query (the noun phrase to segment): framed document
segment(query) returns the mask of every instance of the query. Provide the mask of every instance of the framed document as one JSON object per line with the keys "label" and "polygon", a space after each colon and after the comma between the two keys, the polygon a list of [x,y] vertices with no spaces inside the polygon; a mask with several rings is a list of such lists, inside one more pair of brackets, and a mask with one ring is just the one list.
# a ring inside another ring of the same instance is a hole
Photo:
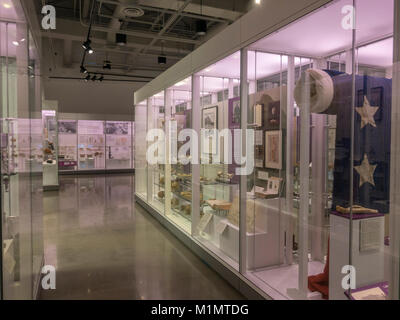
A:
{"label": "framed document", "polygon": [[256,104],[254,107],[254,123],[256,127],[262,127],[263,125],[263,110],[264,106],[261,104]]}
{"label": "framed document", "polygon": [[282,168],[282,131],[266,131],[265,136],[265,167],[269,168],[281,170]]}
{"label": "framed document", "polygon": [[202,110],[202,127],[204,131],[203,152],[206,154],[217,154],[217,146],[216,131],[218,127],[218,106],[207,108]]}

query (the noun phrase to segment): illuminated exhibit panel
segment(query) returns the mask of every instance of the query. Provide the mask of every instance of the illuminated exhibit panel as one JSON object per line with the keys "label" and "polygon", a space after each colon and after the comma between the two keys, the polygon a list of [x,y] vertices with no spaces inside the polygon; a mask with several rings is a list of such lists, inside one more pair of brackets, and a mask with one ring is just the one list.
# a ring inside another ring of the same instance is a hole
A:
{"label": "illuminated exhibit panel", "polygon": [[59,146],[59,156],[58,154],[59,162],[59,171],[73,171],[78,169],[78,162],[77,156],[78,152],[77,143],[77,129],[78,122],[75,120],[60,120],[58,124]]}
{"label": "illuminated exhibit panel", "polygon": [[135,141],[134,145],[135,165],[135,193],[144,200],[147,200],[147,184],[148,180],[147,175],[147,162],[146,158],[147,146],[146,140],[147,126],[147,100],[136,105],[135,106],[135,118],[136,122],[135,127],[135,136],[134,134]]}
{"label": "illuminated exhibit panel", "polygon": [[[165,146],[166,141],[164,136],[158,136],[154,142],[148,141],[148,146],[153,143],[159,143],[159,147],[151,156],[156,161],[152,162],[150,158],[147,167],[148,165],[148,198],[151,205],[157,209],[160,213],[165,214],[165,200],[166,188],[165,165],[166,161],[163,146]],[[165,118],[165,92],[163,91],[148,99],[147,114],[147,133],[150,130],[159,129],[165,132],[166,125]]]}
{"label": "illuminated exhibit panel", "polygon": [[107,121],[105,130],[106,136],[106,169],[124,169],[131,168],[132,162],[132,148],[131,150],[132,142],[132,122],[112,121]]}
{"label": "illuminated exhibit panel", "polygon": [[192,83],[191,77],[179,82],[165,91],[165,111],[166,109],[165,119],[170,128],[172,138],[168,138],[168,144],[171,148],[171,159],[167,163],[164,177],[166,185],[170,187],[165,190],[165,211],[167,217],[184,231],[191,234],[192,209],[192,175],[189,154],[181,155],[180,157],[179,151],[188,140],[190,138],[178,139],[180,135],[185,134],[184,130],[192,128],[192,105],[191,107],[192,95],[191,89]]}
{"label": "illuminated exhibit panel", "polygon": [[[393,1],[372,1],[357,2],[357,43],[354,49],[356,77],[354,93],[352,89],[352,32],[343,28],[339,22],[343,17],[341,9],[353,1],[338,1],[249,46],[248,56],[249,114],[248,124],[255,128],[255,171],[248,176],[247,221],[255,236],[247,238],[247,276],[256,284],[268,292],[271,288],[278,292],[277,298],[302,299],[347,299],[351,294],[341,287],[341,269],[351,261],[357,271],[356,287],[359,291],[368,285],[387,293],[383,251],[388,230],[384,216],[388,214],[389,184],[391,78],[393,39],[387,36],[393,33]],[[353,97],[356,104],[354,116],[354,135],[351,131],[352,114],[351,110]],[[351,229],[349,209],[353,204],[352,225]],[[354,159],[354,173],[350,173],[352,155]],[[370,44],[358,46],[372,40]]]}
{"label": "illuminated exhibit panel", "polygon": [[[200,174],[200,216],[197,220],[197,224],[193,226],[195,235],[201,242],[235,268],[238,268],[239,242],[239,177],[236,172],[237,165],[234,159],[238,150],[234,148],[235,143],[234,130],[240,128],[240,99],[239,95],[240,81],[240,51],[204,69],[195,75],[199,94],[193,97],[200,107],[200,114],[199,118],[201,131],[200,140]],[[226,137],[219,138],[219,133],[225,132]],[[223,148],[226,141],[227,149]]]}
{"label": "illuminated exhibit panel", "polygon": [[105,144],[104,125],[104,121],[80,120],[78,122],[78,157],[79,169],[82,170],[105,169]]}

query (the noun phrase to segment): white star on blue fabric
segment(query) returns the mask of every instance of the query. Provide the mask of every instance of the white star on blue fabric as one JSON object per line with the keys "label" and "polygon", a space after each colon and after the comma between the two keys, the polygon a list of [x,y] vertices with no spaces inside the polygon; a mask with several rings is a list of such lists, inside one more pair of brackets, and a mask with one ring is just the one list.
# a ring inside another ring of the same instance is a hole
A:
{"label": "white star on blue fabric", "polygon": [[364,103],[363,107],[358,107],[356,108],[357,114],[358,112],[361,117],[361,129],[363,129],[366,125],[370,124],[371,126],[376,127],[374,116],[380,107],[376,106],[371,106],[369,101],[365,95],[364,97]]}

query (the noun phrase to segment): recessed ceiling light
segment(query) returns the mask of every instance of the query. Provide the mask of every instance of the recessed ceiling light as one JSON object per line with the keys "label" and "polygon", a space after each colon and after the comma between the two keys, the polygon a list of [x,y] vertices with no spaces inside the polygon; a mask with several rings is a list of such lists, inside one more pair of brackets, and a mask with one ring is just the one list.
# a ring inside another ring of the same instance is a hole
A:
{"label": "recessed ceiling light", "polygon": [[255,0],[255,2],[256,4],[260,4],[261,2],[261,0]]}
{"label": "recessed ceiling light", "polygon": [[4,3],[3,6],[4,8],[8,9],[12,7],[11,4],[7,3]]}
{"label": "recessed ceiling light", "polygon": [[16,46],[19,46],[19,42],[17,41],[12,41],[12,44]]}

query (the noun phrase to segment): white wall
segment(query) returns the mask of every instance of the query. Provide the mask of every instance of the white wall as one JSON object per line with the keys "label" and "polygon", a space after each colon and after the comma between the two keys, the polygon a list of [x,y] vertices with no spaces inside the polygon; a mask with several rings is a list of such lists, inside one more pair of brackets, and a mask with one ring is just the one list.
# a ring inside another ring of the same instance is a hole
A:
{"label": "white wall", "polygon": [[75,80],[67,80],[49,79],[44,82],[45,100],[57,100],[59,104],[59,112],[66,113],[82,113],[105,114],[131,114],[133,105],[134,94],[134,90],[143,85],[130,82],[96,82],[94,83],[90,81],[87,83],[83,81]]}

